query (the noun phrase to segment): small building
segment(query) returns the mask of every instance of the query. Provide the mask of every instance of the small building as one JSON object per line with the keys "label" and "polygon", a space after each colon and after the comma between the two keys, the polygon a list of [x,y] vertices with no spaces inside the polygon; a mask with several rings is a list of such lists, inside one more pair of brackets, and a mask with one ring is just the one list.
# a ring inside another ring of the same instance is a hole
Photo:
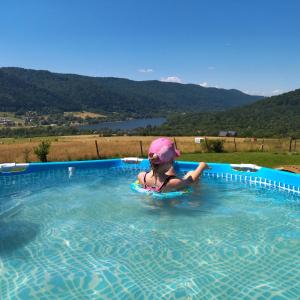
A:
{"label": "small building", "polygon": [[235,131],[220,131],[219,133],[219,137],[235,137],[237,136],[237,132]]}
{"label": "small building", "polygon": [[15,122],[11,120],[6,118],[0,117],[0,125],[7,126],[11,126],[15,125]]}

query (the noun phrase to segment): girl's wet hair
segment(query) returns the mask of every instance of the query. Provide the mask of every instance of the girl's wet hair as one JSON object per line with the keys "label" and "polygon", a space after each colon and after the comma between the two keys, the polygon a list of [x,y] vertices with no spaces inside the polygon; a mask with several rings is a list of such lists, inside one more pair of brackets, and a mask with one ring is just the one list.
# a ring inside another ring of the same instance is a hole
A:
{"label": "girl's wet hair", "polygon": [[164,170],[165,165],[172,164],[173,162],[173,160],[169,162],[164,163],[160,163],[159,159],[155,154],[151,157],[149,157],[150,167],[151,165],[151,170],[153,171],[153,175],[155,179],[156,182],[158,175],[158,174]]}
{"label": "girl's wet hair", "polygon": [[160,166],[160,164],[154,162],[157,162],[158,158],[159,157],[155,154],[154,154],[150,156],[149,157],[150,165],[153,172],[153,176],[154,176],[156,181],[158,173]]}

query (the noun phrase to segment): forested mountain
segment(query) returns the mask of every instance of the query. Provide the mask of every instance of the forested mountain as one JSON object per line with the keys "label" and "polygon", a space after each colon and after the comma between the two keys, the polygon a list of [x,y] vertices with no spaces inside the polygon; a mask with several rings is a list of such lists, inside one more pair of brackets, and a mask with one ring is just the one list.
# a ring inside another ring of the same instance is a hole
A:
{"label": "forested mountain", "polygon": [[49,113],[67,111],[80,111],[84,110],[105,113],[117,112],[128,116],[139,117],[165,115],[169,113],[182,112],[220,111],[254,102],[263,97],[247,95],[237,90],[229,90],[213,88],[205,88],[198,85],[173,83],[156,81],[133,81],[127,79],[83,76],[71,74],[62,74],[18,68],[0,68],[0,111],[9,111],[22,113],[29,110],[44,113]]}
{"label": "forested mountain", "polygon": [[173,116],[166,124],[159,128],[155,129],[144,129],[141,133],[156,134],[183,135],[218,135],[219,131],[224,130],[228,130],[237,131],[239,136],[275,137],[300,137],[300,89],[280,95],[267,98],[246,106],[229,110],[224,112],[210,113],[190,113]]}

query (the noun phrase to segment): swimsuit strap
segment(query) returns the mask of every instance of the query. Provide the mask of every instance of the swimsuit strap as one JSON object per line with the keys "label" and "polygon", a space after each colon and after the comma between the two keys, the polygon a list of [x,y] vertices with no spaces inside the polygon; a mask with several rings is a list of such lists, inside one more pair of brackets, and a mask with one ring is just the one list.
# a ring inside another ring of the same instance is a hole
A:
{"label": "swimsuit strap", "polygon": [[145,172],[144,179],[144,185],[146,188],[147,183],[146,185],[146,175],[150,172]]}
{"label": "swimsuit strap", "polygon": [[170,175],[170,177],[169,175],[158,189],[157,192],[160,192],[161,191],[163,187],[165,187],[170,180],[176,178],[176,176],[174,175]]}
{"label": "swimsuit strap", "polygon": [[148,186],[146,182],[146,177],[148,173],[151,173],[149,172],[145,172],[144,178],[143,182],[144,180],[144,188],[147,189],[153,190],[157,188],[149,186]]}
{"label": "swimsuit strap", "polygon": [[160,187],[152,187],[147,185],[146,180],[146,175],[150,172],[146,172],[144,176],[144,188],[156,191],[157,192],[161,192],[162,188],[166,186],[169,181],[174,178],[176,178],[176,176],[175,175],[171,175],[167,177],[161,185]]}

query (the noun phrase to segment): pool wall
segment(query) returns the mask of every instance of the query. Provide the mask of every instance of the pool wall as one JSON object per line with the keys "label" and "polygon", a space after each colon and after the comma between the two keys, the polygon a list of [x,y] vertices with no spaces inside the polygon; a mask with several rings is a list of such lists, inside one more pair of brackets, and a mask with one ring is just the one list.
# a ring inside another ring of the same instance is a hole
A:
{"label": "pool wall", "polygon": [[[208,163],[211,168],[204,171],[203,176],[219,178],[224,178],[227,180],[245,182],[278,189],[300,194],[300,175],[268,168],[260,167],[258,169],[250,171],[237,170],[233,169],[233,165],[229,164],[213,163]],[[83,161],[61,162],[38,163],[22,164],[16,164],[14,168],[0,168],[0,178],[5,179],[16,179],[16,176],[37,172],[52,170],[60,170],[64,169],[70,171],[74,168],[86,169],[89,168],[123,168],[137,170],[137,171],[149,169],[149,161],[146,159],[133,160],[113,159],[107,159],[105,160],[95,160]],[[177,161],[175,164],[175,169],[185,172],[195,169],[198,164],[197,162],[193,162]],[[0,180],[0,188],[3,181],[4,180]],[[6,184],[10,180],[5,180]]]}

